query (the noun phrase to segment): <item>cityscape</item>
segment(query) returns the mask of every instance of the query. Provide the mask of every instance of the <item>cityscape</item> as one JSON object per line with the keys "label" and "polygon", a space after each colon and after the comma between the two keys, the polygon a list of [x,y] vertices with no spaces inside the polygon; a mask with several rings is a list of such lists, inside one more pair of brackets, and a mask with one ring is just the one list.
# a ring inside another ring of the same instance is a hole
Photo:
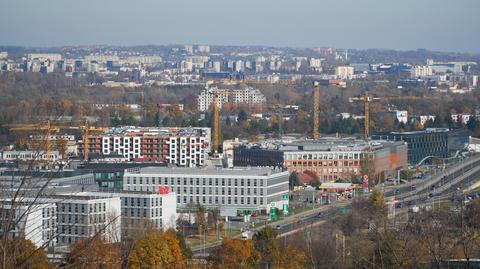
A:
{"label": "cityscape", "polygon": [[[478,44],[478,17],[471,12],[480,6],[468,0],[439,7],[418,5],[427,14],[405,13],[406,7],[401,3],[381,4],[367,11],[356,2],[344,7],[337,3],[264,4],[242,6],[189,2],[180,12],[180,3],[145,3],[133,7],[123,1],[115,7],[131,25],[103,12],[107,5],[101,2],[89,15],[102,14],[97,25],[67,17],[77,12],[89,14],[81,4],[66,5],[57,1],[53,11],[62,13],[54,23],[48,17],[43,25],[24,25],[11,18],[23,8],[29,23],[48,7],[30,0],[23,3],[5,3],[5,11],[0,14],[0,268],[100,268],[104,269],[125,268],[293,269],[308,268],[480,268],[480,49],[472,44]],[[370,15],[387,11],[400,18],[391,18],[392,29],[384,30],[388,22],[362,21],[383,40],[375,42],[365,28],[347,32],[359,19],[357,11]],[[424,20],[409,28],[411,22],[450,12],[445,21],[455,27],[462,16],[466,37],[447,27],[441,29]],[[317,33],[308,24],[318,21],[308,9],[285,19],[281,16],[301,8],[327,7],[325,17],[339,20],[320,25]],[[232,18],[224,18],[224,13],[247,20],[244,26]],[[332,17],[335,8],[351,16]],[[217,25],[212,25],[210,16],[219,12]],[[156,18],[148,7],[163,9]],[[412,39],[394,38],[404,36],[407,27]],[[159,24],[172,17],[171,25]],[[252,9],[250,22],[245,11]],[[279,39],[277,26],[284,31]]]}

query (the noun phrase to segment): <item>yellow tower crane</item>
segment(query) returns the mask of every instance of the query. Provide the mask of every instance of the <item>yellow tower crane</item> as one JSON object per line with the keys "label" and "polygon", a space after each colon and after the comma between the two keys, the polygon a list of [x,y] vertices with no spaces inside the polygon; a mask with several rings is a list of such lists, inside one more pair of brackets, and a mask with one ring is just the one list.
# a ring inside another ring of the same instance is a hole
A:
{"label": "yellow tower crane", "polygon": [[44,133],[45,137],[45,146],[44,146],[47,159],[48,161],[52,160],[50,155],[52,146],[51,143],[51,134],[54,132],[59,132],[60,130],[57,126],[53,127],[49,119],[47,122],[38,124],[22,124],[8,125],[10,126],[9,130],[13,132],[37,132]]}
{"label": "yellow tower crane", "polygon": [[315,140],[319,139],[319,105],[320,99],[319,84],[316,80],[315,82],[313,82],[314,89],[313,104],[313,115],[314,119],[313,134],[313,139]]}
{"label": "yellow tower crane", "polygon": [[218,95],[215,95],[213,101],[213,120],[214,138],[213,145],[214,155],[216,155],[218,154],[219,142],[219,131],[220,133],[219,126],[219,116]]}
{"label": "yellow tower crane", "polygon": [[368,140],[370,136],[370,112],[369,103],[373,101],[382,100],[411,100],[430,99],[432,99],[428,97],[406,96],[392,96],[372,97],[370,96],[368,91],[365,91],[364,96],[359,97],[355,97],[349,98],[349,102],[353,102],[358,101],[363,102],[364,106],[364,140]]}

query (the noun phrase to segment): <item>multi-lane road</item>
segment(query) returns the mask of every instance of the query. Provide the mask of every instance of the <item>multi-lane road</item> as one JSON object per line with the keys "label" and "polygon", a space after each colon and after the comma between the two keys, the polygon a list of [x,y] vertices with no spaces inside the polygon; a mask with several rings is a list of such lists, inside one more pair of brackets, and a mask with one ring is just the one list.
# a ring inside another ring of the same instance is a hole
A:
{"label": "multi-lane road", "polygon": [[[435,200],[446,199],[449,197],[478,197],[480,193],[478,190],[471,190],[467,193],[468,187],[480,183],[480,155],[474,155],[455,164],[438,173],[428,176],[422,179],[417,179],[407,183],[395,186],[390,186],[384,191],[387,201],[394,197],[398,207],[406,207],[412,205],[423,205]],[[301,231],[310,226],[315,226],[323,224],[334,212],[343,207],[349,207],[351,204],[351,199],[333,204],[323,206],[295,215],[287,217],[282,220],[258,226],[251,231],[253,233],[267,225],[274,227],[278,232],[280,237],[287,236]],[[199,257],[207,255],[222,243],[218,240],[217,242],[193,248],[194,254]]]}

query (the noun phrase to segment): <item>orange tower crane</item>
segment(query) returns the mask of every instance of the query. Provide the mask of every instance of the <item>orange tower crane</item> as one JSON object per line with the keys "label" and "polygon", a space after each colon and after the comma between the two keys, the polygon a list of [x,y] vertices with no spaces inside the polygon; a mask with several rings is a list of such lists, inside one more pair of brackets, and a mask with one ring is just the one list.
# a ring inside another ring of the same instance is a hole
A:
{"label": "orange tower crane", "polygon": [[370,114],[369,103],[373,101],[382,100],[411,100],[430,99],[432,99],[428,97],[408,96],[390,96],[374,97],[370,96],[368,91],[365,91],[364,96],[359,97],[355,97],[349,98],[349,102],[353,102],[358,101],[363,102],[364,106],[364,140],[368,140],[370,136]]}

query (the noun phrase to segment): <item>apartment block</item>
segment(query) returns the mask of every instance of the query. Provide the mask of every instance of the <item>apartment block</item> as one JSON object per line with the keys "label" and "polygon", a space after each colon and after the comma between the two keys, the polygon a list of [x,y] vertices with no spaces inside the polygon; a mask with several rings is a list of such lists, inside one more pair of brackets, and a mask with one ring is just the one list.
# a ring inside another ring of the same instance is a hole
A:
{"label": "apartment block", "polygon": [[199,111],[207,111],[214,102],[214,98],[216,95],[218,101],[217,105],[220,109],[225,103],[231,103],[236,105],[240,104],[251,105],[260,105],[266,103],[266,97],[262,94],[260,90],[249,87],[242,89],[236,90],[220,89],[216,87],[209,88],[207,87],[199,94],[197,102]]}
{"label": "apartment block", "polygon": [[[141,161],[167,163],[182,166],[191,167],[204,165],[206,157],[210,149],[210,128],[172,128],[123,127],[119,128],[113,128],[102,134],[88,137],[88,149],[89,153],[96,153],[105,155],[118,154],[128,159],[128,161]],[[79,155],[83,155],[85,149],[83,139],[77,142]]]}

